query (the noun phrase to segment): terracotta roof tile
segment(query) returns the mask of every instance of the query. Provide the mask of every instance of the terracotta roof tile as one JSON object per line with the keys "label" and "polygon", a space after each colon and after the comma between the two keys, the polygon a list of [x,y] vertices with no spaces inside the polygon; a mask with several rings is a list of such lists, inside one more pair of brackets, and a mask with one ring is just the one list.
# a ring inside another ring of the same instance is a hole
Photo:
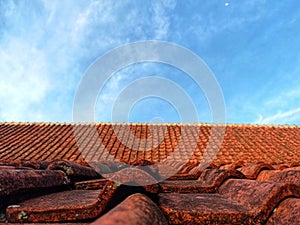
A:
{"label": "terracotta roof tile", "polygon": [[60,171],[56,171],[34,170],[22,170],[16,169],[10,170],[0,170],[0,196],[8,196],[13,195],[17,193],[27,191],[30,189],[49,188],[49,187],[62,186],[68,184],[69,182],[64,173]]}
{"label": "terracotta roof tile", "polygon": [[237,169],[244,174],[248,179],[256,179],[256,178],[261,171],[266,170],[270,170],[274,169],[270,164],[264,163],[250,163],[246,164],[240,168]]}
{"label": "terracotta roof tile", "polygon": [[242,161],[236,161],[238,162],[229,163],[231,164],[226,164],[220,167],[220,169],[227,170],[234,170],[242,167],[246,164]]}
{"label": "terracotta roof tile", "polygon": [[102,190],[73,190],[55,193],[38,197],[13,205],[7,207],[6,212],[6,216],[9,222],[34,222],[36,223],[72,221],[95,218],[102,213],[115,192],[119,186],[112,182],[107,182],[107,183]]}
{"label": "terracotta roof tile", "polygon": [[107,180],[105,179],[94,179],[96,180],[81,181],[75,182],[74,185],[75,189],[90,190],[100,189],[104,188],[105,184],[106,186]]}
{"label": "terracotta roof tile", "polygon": [[282,170],[279,170],[263,171],[258,175],[257,180],[267,181],[274,182],[288,183],[295,184],[299,186],[300,186],[300,167],[296,168],[295,166],[295,168],[291,168]]}
{"label": "terracotta roof tile", "polygon": [[160,184],[162,192],[183,193],[211,193],[216,192],[219,187],[226,179],[233,178],[237,178],[241,179],[246,178],[242,173],[236,170],[226,170],[212,169],[208,169],[202,172],[202,174],[197,181],[185,180],[176,181],[172,181],[168,180],[161,183]]}
{"label": "terracotta roof tile", "polygon": [[146,191],[153,193],[158,193],[159,189],[158,181],[153,177],[149,174],[143,170],[136,168],[125,168],[115,173],[114,174],[113,176],[109,177],[110,180],[127,185],[138,186],[143,186]]}
{"label": "terracotta roof tile", "polygon": [[272,167],[277,170],[280,170],[285,169],[290,167],[288,163],[283,163],[279,164],[275,164],[275,166],[273,163]]}
{"label": "terracotta roof tile", "polygon": [[16,168],[15,166],[5,165],[1,165],[0,168],[0,170],[12,170]]}
{"label": "terracotta roof tile", "polygon": [[189,174],[176,174],[168,178],[167,180],[196,180],[198,179],[200,175],[198,174],[193,174],[187,173]]}
{"label": "terracotta roof tile", "polygon": [[60,170],[64,172],[70,179],[75,180],[95,179],[99,178],[100,177],[98,173],[92,168],[91,167],[83,166],[79,164],[73,162],[69,162],[64,160],[59,160],[61,161],[55,161],[49,164],[49,165],[47,168],[47,170]]}
{"label": "terracotta roof tile", "polygon": [[91,190],[71,190],[37,197],[17,204],[8,206],[6,210],[6,215],[9,222],[32,222],[36,223],[47,222],[61,222],[70,220],[74,220],[87,219],[84,217],[90,216],[95,217],[100,214],[94,214],[97,209],[96,205],[98,196],[99,196],[99,191]]}
{"label": "terracotta roof tile", "polygon": [[[89,222],[74,222],[76,223],[72,222],[68,223],[69,222],[66,222],[62,223],[38,223],[40,225],[57,225],[61,224],[66,225],[88,225],[91,223]],[[9,223],[5,223],[5,225],[37,225],[37,223]]]}
{"label": "terracotta roof tile", "polygon": [[202,172],[206,169],[216,169],[220,167],[214,163],[200,163],[200,164],[189,171],[189,174],[198,174],[196,175],[200,176]]}
{"label": "terracotta roof tile", "polygon": [[266,225],[277,225],[282,224],[295,225],[299,225],[300,223],[300,199],[294,198],[288,198],[284,200],[284,201],[280,203],[278,207],[275,208],[272,215],[269,219]]}
{"label": "terracotta roof tile", "polygon": [[247,209],[243,205],[232,202],[227,199],[221,195],[217,194],[183,194],[168,193],[164,194],[159,194],[159,204],[161,209],[166,216],[170,224],[247,224]]}
{"label": "terracotta roof tile", "polygon": [[[229,224],[252,224],[265,222],[269,217],[278,219],[276,214],[271,215],[274,210],[281,201],[288,197],[299,197],[299,186],[288,185],[286,182],[281,184],[277,182],[263,182],[256,180],[248,180],[242,173],[236,170],[205,169],[198,180],[168,181],[162,182],[159,186],[169,185],[170,191],[179,193],[158,194],[160,207],[170,223],[180,224],[191,223],[203,223],[214,224],[218,223]],[[104,207],[99,211],[95,210],[97,203],[91,199],[97,199],[98,195],[109,181],[102,179],[100,180],[95,180],[76,182],[74,186],[82,190],[74,190],[55,193],[37,197],[32,199],[17,203],[6,209],[6,217],[11,222],[29,222],[34,221],[38,223],[56,221],[62,221],[97,218],[103,212],[108,211],[110,216],[103,221],[101,216],[99,221],[114,222],[112,215],[121,215],[123,210],[128,210],[127,206],[122,206],[121,214],[117,211],[112,211],[108,209],[117,209],[121,200],[133,193],[142,191],[129,186],[125,189],[119,191],[117,189],[111,194],[106,194],[104,200],[106,206],[110,205],[108,208]],[[122,182],[136,182],[143,177],[151,176],[145,171],[136,167],[136,173],[130,173],[128,168],[120,170],[117,174],[121,174],[120,171],[128,171],[127,176],[116,175],[123,178]],[[295,173],[294,176],[298,177],[299,168],[293,167],[285,170],[270,170],[262,171],[259,176],[263,176],[264,173],[271,172],[281,173],[288,172],[289,176],[284,177],[293,177],[291,172]],[[158,192],[157,186],[150,185],[151,188],[144,186],[143,190],[152,196]],[[87,213],[93,206],[96,214]],[[145,213],[147,207],[141,208],[141,213]],[[142,215],[134,211],[132,215]],[[240,177],[239,181],[231,177]],[[40,170],[23,170],[36,172]],[[162,188],[160,192],[167,191]],[[215,192],[211,195],[207,192]],[[133,216],[133,222],[137,218]],[[154,209],[150,212],[156,213]],[[87,197],[93,195],[94,192],[94,197]],[[93,203],[87,204],[88,201]]]}
{"label": "terracotta roof tile", "polygon": [[121,203],[104,215],[99,219],[92,223],[92,225],[134,225],[147,224],[166,225],[168,224],[163,214],[154,202],[153,202],[147,197],[141,194],[135,194],[130,196]]}
{"label": "terracotta roof tile", "polygon": [[208,169],[204,171],[203,172],[199,178],[198,180],[205,184],[218,187],[226,180],[230,178],[235,178],[244,179],[246,178],[242,173],[237,170],[230,170],[212,169]]}
{"label": "terracotta roof tile", "polygon": [[248,207],[254,218],[253,219],[260,221],[265,221],[276,206],[279,202],[285,198],[293,196],[300,197],[300,187],[283,183],[266,182],[249,180],[239,180],[231,179],[226,181],[219,189],[219,193],[225,196],[229,199],[244,205],[244,206]]}
{"label": "terracotta roof tile", "polygon": [[299,198],[300,191],[299,187],[263,182],[247,180],[240,180],[230,179],[221,186],[218,194],[183,194],[167,193],[159,194],[159,204],[162,210],[167,216],[169,223],[176,224],[257,224],[265,222],[275,207],[280,201],[289,196],[298,196]]}

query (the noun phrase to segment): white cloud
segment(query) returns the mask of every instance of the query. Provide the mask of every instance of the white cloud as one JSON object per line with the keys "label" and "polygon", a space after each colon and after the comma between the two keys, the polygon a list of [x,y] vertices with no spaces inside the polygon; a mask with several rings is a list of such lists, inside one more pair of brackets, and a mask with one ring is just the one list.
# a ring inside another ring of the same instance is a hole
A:
{"label": "white cloud", "polygon": [[17,118],[26,120],[35,118],[29,118],[29,115],[25,115],[24,112],[27,112],[33,104],[40,103],[42,102],[47,92],[51,86],[48,76],[48,64],[45,56],[42,52],[26,43],[21,40],[12,38],[8,40],[6,47],[0,50],[0,77],[1,75],[0,84],[0,103],[1,101],[0,118],[3,120],[14,120]]}
{"label": "white cloud", "polygon": [[258,119],[255,123],[260,124],[290,124],[300,120],[300,107],[298,108],[297,108],[283,112],[279,112],[274,115],[267,117],[264,118],[261,114]]}
{"label": "white cloud", "polygon": [[[299,83],[297,77],[297,72],[295,72],[283,77],[276,79],[276,85],[271,82],[264,85],[264,89],[259,89],[255,94],[251,95],[246,95],[233,98],[227,105],[229,120],[232,121],[242,120],[238,122],[248,121],[255,124],[299,124],[300,118],[300,92],[298,86]],[[293,80],[292,84],[286,80]],[[286,86],[283,84],[290,84]]]}
{"label": "white cloud", "polygon": [[[72,110],[72,96],[84,71],[93,58],[104,52],[110,46],[120,42],[124,37],[114,37],[114,31],[100,29],[112,20],[116,20],[113,14],[115,3],[99,1],[87,2],[55,1],[31,2],[32,8],[28,7],[22,2],[15,3],[11,1],[0,11],[6,9],[2,15],[5,26],[0,37],[0,100],[1,104],[0,113],[0,120],[33,120],[71,120]],[[119,12],[114,14],[119,16]],[[111,25],[115,25],[115,21]]]}
{"label": "white cloud", "polygon": [[154,14],[153,14],[152,18],[154,30],[155,32],[154,39],[163,39],[167,38],[168,34],[169,34],[170,18],[171,15],[167,12],[170,10],[174,9],[175,5],[176,7],[176,2],[171,0],[169,1],[156,1],[153,5]]}

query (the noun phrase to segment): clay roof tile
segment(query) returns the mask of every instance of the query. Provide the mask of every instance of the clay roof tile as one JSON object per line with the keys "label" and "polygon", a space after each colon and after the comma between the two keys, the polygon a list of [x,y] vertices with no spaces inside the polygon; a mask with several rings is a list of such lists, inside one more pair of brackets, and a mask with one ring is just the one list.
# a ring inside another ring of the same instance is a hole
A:
{"label": "clay roof tile", "polygon": [[8,206],[6,210],[6,216],[8,221],[13,223],[20,222],[31,222],[36,223],[55,222],[72,221],[95,218],[103,212],[108,203],[120,186],[108,181],[102,190],[73,190],[49,194],[28,200],[15,205]]}
{"label": "clay roof tile", "polygon": [[256,178],[261,171],[266,170],[270,170],[274,169],[270,164],[266,163],[249,163],[237,169],[241,172],[249,179],[256,179]]}
{"label": "clay roof tile", "polygon": [[296,225],[300,224],[300,199],[298,198],[287,198],[279,204],[279,206],[274,209],[272,215],[268,220],[266,224],[267,225],[286,224],[292,225]]}
{"label": "clay roof tile", "polygon": [[47,168],[47,170],[60,170],[64,172],[70,179],[74,180],[93,179],[100,178],[100,176],[93,168],[81,165],[73,162],[71,162],[64,160],[58,160],[60,161],[55,161],[49,164]]}
{"label": "clay roof tile", "polygon": [[144,195],[140,194],[135,194],[130,196],[96,221],[91,224],[94,225],[115,225],[119,224],[126,225],[152,224],[161,225],[167,225],[168,223],[163,214],[154,202],[150,199]]}

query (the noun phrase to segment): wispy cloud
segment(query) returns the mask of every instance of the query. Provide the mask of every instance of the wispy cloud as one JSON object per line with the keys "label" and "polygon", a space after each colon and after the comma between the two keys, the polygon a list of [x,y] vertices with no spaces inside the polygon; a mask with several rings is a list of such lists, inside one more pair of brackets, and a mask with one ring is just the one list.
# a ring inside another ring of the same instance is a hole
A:
{"label": "wispy cloud", "polygon": [[[23,41],[18,39],[11,38],[7,41],[6,46],[0,49],[0,74],[2,75],[0,81],[0,99],[1,103],[0,112],[0,116],[1,120],[13,120],[26,112],[28,116],[22,116],[23,120],[29,117],[36,118],[32,110],[33,105],[41,104],[47,93],[51,88],[51,84],[49,79],[47,59],[43,52]],[[42,112],[37,111],[36,115]]]}
{"label": "wispy cloud", "polygon": [[262,115],[255,123],[260,124],[290,124],[294,122],[299,121],[300,117],[300,107],[298,108],[283,112],[279,112],[274,115],[269,117],[265,117],[265,119]]}
{"label": "wispy cloud", "polygon": [[247,118],[250,123],[259,124],[299,124],[300,118],[300,91],[298,86],[300,81],[299,75],[300,69],[299,64],[295,63],[294,68],[290,69],[292,71],[285,71],[285,69],[278,70],[271,81],[264,84],[262,88],[258,89],[252,93],[248,93],[246,92],[241,95],[232,98],[227,104],[228,110],[229,120],[241,122]]}
{"label": "wispy cloud", "polygon": [[[156,1],[150,4],[128,1],[116,2],[106,1],[75,1],[51,1],[29,2],[30,6],[25,2],[4,1],[0,4],[2,27],[0,37],[0,86],[1,90],[0,97],[1,104],[0,113],[0,120],[28,120],[32,121],[39,120],[71,120],[72,98],[80,79],[89,64],[97,57],[112,48],[127,42],[144,39],[163,39],[167,37],[169,26],[167,10],[171,10],[174,5],[173,1]],[[106,99],[110,99],[111,92],[116,90],[122,80],[120,75],[113,78],[108,85],[107,92],[103,95]]]}

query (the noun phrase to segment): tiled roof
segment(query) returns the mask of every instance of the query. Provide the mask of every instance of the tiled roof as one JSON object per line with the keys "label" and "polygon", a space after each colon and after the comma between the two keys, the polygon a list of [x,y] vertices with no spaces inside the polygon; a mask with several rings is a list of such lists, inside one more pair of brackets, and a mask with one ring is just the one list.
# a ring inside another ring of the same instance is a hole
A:
{"label": "tiled roof", "polygon": [[[178,124],[159,125],[141,124],[75,124],[35,123],[1,123],[0,128],[0,188],[0,223],[11,224],[129,224],[265,224],[300,224],[300,128],[296,126],[215,125],[199,124],[182,125]],[[221,148],[212,162],[201,162],[212,127],[216,127],[220,132],[225,126],[226,130]],[[102,158],[95,141],[95,137],[90,138],[92,128],[96,127],[102,143],[115,158],[131,165],[130,167],[118,166]],[[166,173],[155,164],[174,154],[183,160],[174,160],[171,166],[178,168],[177,173],[166,180],[159,179]],[[83,144],[93,168],[86,163],[78,148],[72,125],[76,127],[83,140]],[[193,139],[197,139],[195,151],[189,160],[188,148],[192,146]],[[183,144],[177,153],[175,150],[181,140]],[[132,132],[135,138],[130,137],[128,132]],[[127,140],[126,145],[121,141]],[[184,166],[181,162],[187,162]]]}
{"label": "tiled roof", "polygon": [[[163,161],[172,154],[175,159],[185,161],[189,160],[193,164],[199,164],[209,142],[213,148],[222,137],[222,132],[225,132],[221,146],[213,162],[217,165],[233,163],[238,161],[251,162],[263,162],[273,164],[300,162],[300,126],[269,126],[247,125],[222,125],[200,124],[125,124],[100,123],[96,124],[46,123],[0,123],[0,161],[6,161],[10,162],[18,160],[42,161],[52,161],[56,159],[61,159],[84,164],[84,159],[79,149],[78,142],[84,147],[85,157],[88,156],[89,161],[106,161],[106,154],[102,154],[99,144],[105,145],[105,151],[120,161],[130,164],[137,160],[147,160],[154,163]],[[212,128],[214,132],[211,138]],[[76,139],[79,135],[81,140]]]}

